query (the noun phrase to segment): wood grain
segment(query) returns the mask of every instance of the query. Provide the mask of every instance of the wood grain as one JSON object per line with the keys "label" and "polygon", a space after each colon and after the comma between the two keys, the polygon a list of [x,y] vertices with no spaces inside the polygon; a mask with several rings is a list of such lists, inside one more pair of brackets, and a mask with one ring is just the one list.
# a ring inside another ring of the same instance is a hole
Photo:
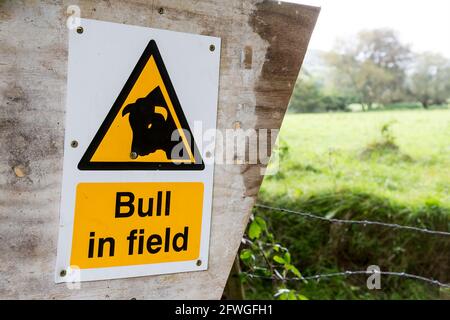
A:
{"label": "wood grain", "polygon": [[66,7],[71,4],[80,5],[82,17],[100,20],[222,37],[218,122],[218,129],[234,128],[238,122],[241,128],[279,128],[282,120],[319,11],[313,7],[269,1],[177,0],[90,1],[24,1],[0,1],[0,269],[0,298],[91,299],[219,299],[221,295],[263,177],[259,171],[264,164],[216,165],[215,176],[209,271],[201,272],[82,283],[80,290],[69,290],[65,284],[55,285],[53,280],[56,252],[62,167],[67,63],[67,50]]}

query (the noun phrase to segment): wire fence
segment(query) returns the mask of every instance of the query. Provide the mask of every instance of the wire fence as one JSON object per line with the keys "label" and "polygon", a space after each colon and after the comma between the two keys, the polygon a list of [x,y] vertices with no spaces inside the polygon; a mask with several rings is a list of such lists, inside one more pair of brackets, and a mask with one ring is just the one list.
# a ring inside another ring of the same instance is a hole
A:
{"label": "wire fence", "polygon": [[[290,281],[299,281],[318,280],[336,277],[345,277],[357,275],[372,275],[376,274],[388,276],[392,276],[416,280],[424,282],[442,288],[450,289],[450,284],[444,283],[434,279],[404,272],[383,271],[371,270],[373,271],[365,270],[352,271],[348,270],[347,271],[321,274],[307,276],[288,278],[284,277],[279,274],[275,274],[275,276],[265,276],[244,272],[241,273],[250,278],[256,278],[269,280]],[[443,236],[450,236],[450,232],[436,230],[432,230],[413,226],[409,226],[392,223],[387,223],[379,221],[361,220],[354,220],[329,218],[307,212],[296,211],[288,209],[268,206],[261,204],[255,204],[256,207],[267,210],[277,211],[282,213],[293,214],[309,219],[319,220],[324,222],[340,224],[363,225],[363,226],[372,225],[395,229],[405,230],[423,233],[430,235]],[[251,244],[252,243],[249,239],[243,238],[243,242]],[[263,243],[261,245],[273,246],[273,244]]]}
{"label": "wire fence", "polygon": [[250,278],[259,278],[269,280],[292,281],[299,281],[318,280],[322,279],[327,278],[358,275],[372,275],[376,274],[390,276],[394,276],[411,279],[418,280],[440,287],[445,288],[450,288],[450,284],[443,283],[437,280],[425,277],[407,273],[403,272],[379,271],[366,271],[363,270],[359,271],[349,271],[321,274],[303,277],[285,278],[278,276],[273,276],[271,277],[258,275],[245,272],[241,272]]}
{"label": "wire fence", "polygon": [[400,229],[418,232],[434,235],[445,236],[450,236],[450,232],[432,230],[425,228],[410,226],[401,225],[393,223],[387,223],[378,221],[360,220],[349,220],[343,219],[329,218],[317,215],[310,213],[291,210],[289,209],[273,207],[261,204],[257,204],[254,206],[263,209],[276,211],[284,213],[294,214],[310,219],[314,219],[324,221],[331,223],[343,224],[364,225],[362,226],[373,225],[387,227],[387,228]]}

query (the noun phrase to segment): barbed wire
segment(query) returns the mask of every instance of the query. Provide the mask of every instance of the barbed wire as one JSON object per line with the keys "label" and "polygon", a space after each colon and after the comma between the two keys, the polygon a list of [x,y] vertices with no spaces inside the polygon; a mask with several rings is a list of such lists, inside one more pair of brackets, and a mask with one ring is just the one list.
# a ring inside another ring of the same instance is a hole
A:
{"label": "barbed wire", "polygon": [[[340,272],[324,274],[319,274],[311,276],[295,278],[283,278],[279,273],[274,277],[269,277],[252,274],[246,272],[242,272],[242,273],[254,278],[261,278],[271,280],[299,281],[302,280],[319,280],[323,278],[328,278],[342,276],[356,275],[360,274],[371,275],[377,273],[381,275],[396,276],[403,277],[411,279],[419,280],[430,283],[437,286],[445,288],[450,288],[450,284],[442,283],[437,280],[425,277],[407,273],[403,272],[379,271],[343,271],[345,272]],[[287,249],[279,244],[275,244],[263,242],[258,242],[262,245],[271,247],[276,246]],[[243,237],[242,240],[243,244],[256,244],[248,238]]]}
{"label": "barbed wire", "polygon": [[394,276],[411,279],[418,280],[440,287],[445,288],[450,288],[450,284],[440,282],[440,281],[425,277],[407,273],[403,272],[381,271],[366,271],[363,270],[359,271],[349,271],[321,274],[310,276],[303,277],[285,278],[278,276],[263,276],[245,272],[241,273],[251,278],[258,278],[268,280],[294,281],[299,281],[318,280],[328,278],[345,276],[362,275],[372,275],[376,274],[390,276]]}
{"label": "barbed wire", "polygon": [[328,218],[310,213],[291,210],[289,209],[274,207],[269,206],[260,204],[255,204],[255,207],[258,207],[262,209],[277,211],[285,213],[295,214],[306,218],[324,221],[331,223],[350,224],[354,224],[366,226],[367,225],[374,225],[397,229],[401,229],[406,230],[419,232],[434,235],[446,236],[450,236],[450,232],[432,230],[425,228],[421,228],[412,226],[408,226],[392,223],[387,223],[378,221],[362,220],[352,220],[344,219]]}

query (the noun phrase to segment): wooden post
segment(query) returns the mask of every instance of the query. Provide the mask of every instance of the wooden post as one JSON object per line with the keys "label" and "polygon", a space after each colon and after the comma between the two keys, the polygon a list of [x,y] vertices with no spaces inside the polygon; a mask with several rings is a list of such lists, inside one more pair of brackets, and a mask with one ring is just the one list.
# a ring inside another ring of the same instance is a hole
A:
{"label": "wooden post", "polygon": [[241,271],[239,259],[239,255],[237,255],[232,266],[223,294],[222,299],[231,300],[245,300],[245,293],[239,277]]}
{"label": "wooden post", "polygon": [[8,0],[0,2],[0,102],[1,106],[0,129],[0,175],[0,298],[93,299],[185,299],[220,299],[263,176],[259,173],[264,164],[216,165],[215,175],[209,270],[202,272],[81,283],[80,288],[54,283],[53,275],[55,266],[62,168],[67,66],[67,45],[66,10],[69,5],[79,5],[82,17],[93,19],[221,37],[222,42],[218,121],[218,129],[232,128],[236,122],[244,129],[279,128],[297,77],[313,29],[319,12],[318,8],[274,1],[200,0],[68,1],[49,0],[26,2]]}

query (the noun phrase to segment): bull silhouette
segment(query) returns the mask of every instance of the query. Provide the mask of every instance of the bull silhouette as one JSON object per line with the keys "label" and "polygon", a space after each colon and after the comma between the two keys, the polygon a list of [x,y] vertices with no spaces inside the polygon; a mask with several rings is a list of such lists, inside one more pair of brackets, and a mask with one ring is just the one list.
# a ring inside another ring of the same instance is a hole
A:
{"label": "bull silhouette", "polygon": [[170,113],[160,88],[156,86],[146,97],[137,99],[136,102],[129,104],[123,109],[122,116],[129,114],[129,121],[133,134],[131,152],[135,152],[138,156],[144,156],[154,152],[160,149],[164,151],[169,160],[171,151],[178,141],[171,141],[172,132],[177,129],[172,117],[169,117]]}

